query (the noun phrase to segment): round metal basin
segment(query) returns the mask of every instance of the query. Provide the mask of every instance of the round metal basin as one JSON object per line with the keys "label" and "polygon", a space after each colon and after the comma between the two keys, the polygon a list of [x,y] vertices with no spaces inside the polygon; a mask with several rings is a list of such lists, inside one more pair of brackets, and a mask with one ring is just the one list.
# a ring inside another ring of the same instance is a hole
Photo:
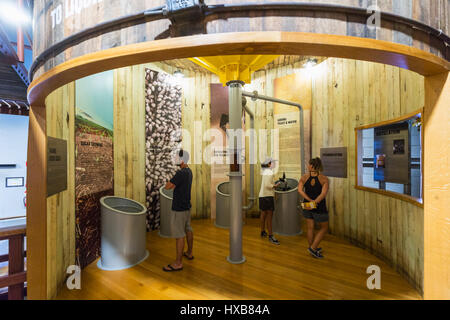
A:
{"label": "round metal basin", "polygon": [[302,234],[301,225],[301,221],[302,217],[298,208],[298,180],[288,178],[286,180],[289,190],[285,191],[280,191],[275,188],[275,210],[273,218],[273,231],[279,235],[290,236],[298,235]]}
{"label": "round metal basin", "polygon": [[160,226],[159,235],[164,238],[173,238],[173,233],[170,221],[170,215],[172,210],[173,190],[168,190],[163,187],[160,188],[160,203],[161,207],[160,212]]}
{"label": "round metal basin", "polygon": [[230,190],[230,182],[224,182],[217,185],[216,190],[216,215],[215,226],[226,229],[230,227],[230,197],[231,199]]}
{"label": "round metal basin", "polygon": [[100,199],[101,207],[101,258],[96,265],[103,270],[120,270],[132,267],[140,263],[146,259],[149,254],[146,248],[146,207],[139,203],[130,199],[112,196],[105,196]]}

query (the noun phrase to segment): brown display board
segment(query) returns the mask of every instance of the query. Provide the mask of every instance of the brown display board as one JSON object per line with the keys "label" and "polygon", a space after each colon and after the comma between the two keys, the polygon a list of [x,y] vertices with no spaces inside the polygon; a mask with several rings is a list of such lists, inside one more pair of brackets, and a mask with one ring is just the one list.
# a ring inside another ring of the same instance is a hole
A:
{"label": "brown display board", "polygon": [[47,141],[47,197],[63,191],[67,189],[67,141],[63,139],[60,139],[48,136]]}
{"label": "brown display board", "polygon": [[217,134],[212,138],[210,148],[211,146],[211,190],[210,194],[211,200],[211,218],[215,220],[216,206],[216,188],[219,184],[228,180],[229,167],[226,163],[227,156],[227,142],[226,129],[229,128],[228,117],[229,110],[228,87],[224,87],[221,83],[217,84],[212,83],[210,86],[211,101],[210,120],[210,128],[215,130]]}
{"label": "brown display board", "polygon": [[114,166],[113,147],[113,126],[112,121],[113,115],[112,72],[106,72],[76,81],[75,140],[75,177],[76,209],[76,264],[83,268],[100,256],[101,239],[100,235],[101,221],[100,198],[107,195],[113,195],[113,170]]}
{"label": "brown display board", "polygon": [[347,178],[347,147],[339,147],[335,148],[320,148],[320,158],[321,158],[324,170],[323,173],[325,176],[332,177],[343,178]]}

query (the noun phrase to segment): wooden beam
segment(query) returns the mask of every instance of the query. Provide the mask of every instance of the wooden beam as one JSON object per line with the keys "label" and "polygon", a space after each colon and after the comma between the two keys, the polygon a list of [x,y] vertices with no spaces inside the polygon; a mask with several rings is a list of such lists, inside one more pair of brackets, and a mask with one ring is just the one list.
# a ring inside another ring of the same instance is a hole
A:
{"label": "wooden beam", "polygon": [[[421,208],[424,208],[423,200],[407,195],[389,191],[383,190],[357,185],[356,184],[355,189],[374,193],[383,195],[384,196],[395,198],[400,200],[405,201],[414,205]],[[358,177],[361,172],[363,170],[358,170]]]}
{"label": "wooden beam", "polygon": [[23,225],[15,225],[17,226],[13,226],[0,228],[0,240],[5,240],[13,236],[20,235],[25,235],[26,233],[26,227]]}
{"label": "wooden beam", "polygon": [[60,86],[95,73],[136,64],[199,56],[208,56],[238,54],[296,54],[300,52],[304,55],[335,57],[362,60],[383,63],[400,67],[414,71],[424,75],[431,75],[440,73],[450,70],[450,62],[424,51],[404,45],[396,44],[390,42],[356,37],[296,32],[249,32],[200,35],[152,41],[113,48],[96,52],[72,59],[53,68],[36,79],[30,85],[28,91],[29,104],[44,105],[45,97],[51,92]]}
{"label": "wooden beam", "polygon": [[27,282],[27,273],[25,272],[20,272],[22,273],[17,273],[13,275],[4,276],[0,277],[0,288],[13,286],[21,283],[23,284],[26,280]]}
{"label": "wooden beam", "polygon": [[[3,262],[5,262],[9,261],[9,254],[4,254],[6,255],[0,255],[0,263]],[[24,249],[24,259],[26,256],[26,252]]]}
{"label": "wooden beam", "polygon": [[450,138],[450,115],[449,111],[450,99],[450,76],[448,72],[434,76],[426,77],[425,82],[424,151],[424,271],[424,299],[450,300],[450,211],[450,174],[449,170]]}
{"label": "wooden beam", "polygon": [[33,105],[30,109],[29,122],[27,169],[27,244],[28,257],[27,259],[28,281],[28,299],[47,299],[47,187],[46,183],[47,177],[47,150],[46,127],[46,112],[45,107]]}
{"label": "wooden beam", "polygon": [[406,114],[400,117],[395,118],[393,119],[387,120],[372,124],[360,126],[355,128],[355,130],[359,130],[357,131],[373,128],[389,125],[408,120],[414,117],[419,114],[423,114],[424,110],[423,108],[414,111]]}

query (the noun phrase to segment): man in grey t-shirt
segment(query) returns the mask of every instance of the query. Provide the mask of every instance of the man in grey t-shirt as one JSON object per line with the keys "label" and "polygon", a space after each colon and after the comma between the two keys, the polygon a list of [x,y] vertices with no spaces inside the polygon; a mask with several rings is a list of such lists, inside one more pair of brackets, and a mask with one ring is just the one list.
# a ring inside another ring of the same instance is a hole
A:
{"label": "man in grey t-shirt", "polygon": [[[191,217],[190,213],[191,205],[190,201],[191,199],[192,173],[187,164],[189,160],[189,156],[188,151],[180,150],[176,158],[176,161],[180,168],[169,182],[168,181],[165,187],[167,189],[174,189],[172,204],[172,211],[170,217],[170,222],[176,241],[176,258],[175,262],[164,267],[163,270],[167,272],[179,271],[183,270],[182,259],[183,256],[190,260],[194,258],[192,254],[193,244],[193,232],[190,223]],[[184,253],[185,237],[187,238],[188,250]]]}

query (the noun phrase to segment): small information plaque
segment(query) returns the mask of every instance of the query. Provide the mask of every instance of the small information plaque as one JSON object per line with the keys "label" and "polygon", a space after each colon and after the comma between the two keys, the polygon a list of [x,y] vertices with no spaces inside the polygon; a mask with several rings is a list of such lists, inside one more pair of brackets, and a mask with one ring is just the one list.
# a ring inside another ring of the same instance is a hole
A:
{"label": "small information plaque", "polygon": [[6,188],[17,187],[24,187],[24,177],[7,177],[6,180]]}
{"label": "small information plaque", "polygon": [[67,189],[67,141],[65,140],[51,137],[47,137],[47,195],[48,197],[63,191]]}
{"label": "small information plaque", "polygon": [[347,147],[339,147],[337,148],[321,148],[320,155],[323,164],[324,170],[323,174],[330,177],[347,178]]}

